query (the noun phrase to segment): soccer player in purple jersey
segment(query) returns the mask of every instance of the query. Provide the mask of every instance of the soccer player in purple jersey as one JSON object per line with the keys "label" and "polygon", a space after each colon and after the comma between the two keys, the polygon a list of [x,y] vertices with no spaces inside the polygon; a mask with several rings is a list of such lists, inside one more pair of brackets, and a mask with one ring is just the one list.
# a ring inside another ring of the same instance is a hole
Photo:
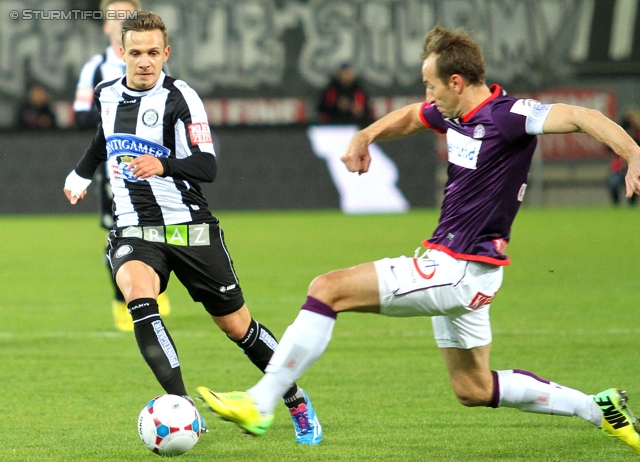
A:
{"label": "soccer player in purple jersey", "polygon": [[245,428],[262,428],[255,434],[264,433],[271,423],[275,406],[280,396],[327,348],[338,313],[346,311],[379,313],[388,316],[431,316],[436,343],[441,350],[456,398],[465,406],[513,407],[528,412],[580,417],[626,443],[640,454],[640,441],[635,418],[628,409],[624,392],[614,388],[592,395],[551,382],[522,369],[491,371],[489,361],[492,338],[489,317],[489,307],[502,282],[503,267],[510,263],[505,251],[510,238],[510,228],[524,196],[527,178],[538,135],[558,133],[584,132],[607,145],[628,162],[627,196],[640,192],[640,148],[620,127],[597,111],[564,104],[541,104],[536,101],[509,97],[498,85],[486,85],[483,56],[478,45],[464,31],[451,31],[437,26],[424,37],[422,75],[426,90],[426,101],[394,111],[356,134],[347,147],[342,159],[350,172],[367,173],[370,161],[368,147],[371,143],[413,135],[428,127],[447,135],[449,167],[440,220],[432,238],[422,243],[426,249],[422,255],[384,259],[321,275],[310,283],[307,299],[294,323],[287,329],[261,380],[246,392],[217,393],[200,386],[198,392],[215,412]]}

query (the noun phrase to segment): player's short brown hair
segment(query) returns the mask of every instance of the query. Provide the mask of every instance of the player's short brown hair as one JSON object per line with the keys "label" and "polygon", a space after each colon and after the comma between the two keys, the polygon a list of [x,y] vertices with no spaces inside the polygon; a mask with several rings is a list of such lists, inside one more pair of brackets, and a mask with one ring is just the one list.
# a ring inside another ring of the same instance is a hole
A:
{"label": "player's short brown hair", "polygon": [[107,10],[110,5],[114,3],[121,2],[125,2],[131,4],[136,11],[141,10],[142,8],[140,0],[102,0],[100,4],[100,10],[102,11],[103,15],[106,15]]}
{"label": "player's short brown hair", "polygon": [[131,31],[140,32],[145,31],[160,30],[163,37],[164,46],[166,47],[168,43],[168,36],[165,24],[164,23],[159,15],[150,11],[139,11],[136,18],[126,19],[121,23],[122,33],[122,42],[124,47],[126,33]]}
{"label": "player's short brown hair", "polygon": [[432,54],[436,56],[436,76],[445,82],[453,74],[461,75],[470,85],[484,84],[485,76],[485,65],[482,52],[479,46],[466,31],[460,29],[453,31],[437,25],[427,33],[424,40],[421,58],[423,62]]}

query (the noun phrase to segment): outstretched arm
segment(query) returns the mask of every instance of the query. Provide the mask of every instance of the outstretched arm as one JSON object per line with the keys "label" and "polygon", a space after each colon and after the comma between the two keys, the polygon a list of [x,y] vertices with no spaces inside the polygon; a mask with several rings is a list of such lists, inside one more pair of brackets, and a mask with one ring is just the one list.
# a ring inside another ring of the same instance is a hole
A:
{"label": "outstretched arm", "polygon": [[552,104],[543,127],[544,134],[562,133],[583,132],[588,134],[598,141],[607,145],[618,155],[625,159],[628,165],[628,169],[626,177],[626,196],[631,197],[635,193],[640,194],[640,148],[634,140],[617,124],[598,111],[578,106],[563,104]]}
{"label": "outstretched arm", "polygon": [[341,159],[345,164],[349,171],[361,174],[367,172],[371,161],[368,146],[372,143],[379,141],[383,141],[396,139],[412,135],[421,131],[427,128],[421,121],[420,114],[422,103],[416,103],[404,107],[388,114],[357,133],[353,137],[347,146]]}
{"label": "outstretched arm", "polygon": [[85,198],[87,192],[86,190],[91,182],[95,171],[100,163],[106,159],[106,150],[104,132],[100,123],[96,133],[91,143],[78,163],[75,168],[67,177],[65,181],[64,191],[65,195],[72,205]]}

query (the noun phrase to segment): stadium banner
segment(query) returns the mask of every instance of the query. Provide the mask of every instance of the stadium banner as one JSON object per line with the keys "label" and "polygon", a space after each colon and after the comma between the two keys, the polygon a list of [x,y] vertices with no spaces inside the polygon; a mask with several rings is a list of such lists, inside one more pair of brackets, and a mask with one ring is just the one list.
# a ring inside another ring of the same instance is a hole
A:
{"label": "stadium banner", "polygon": [[[310,107],[310,101],[305,98],[204,98],[203,103],[211,126],[266,125],[301,124],[307,123],[314,118],[314,108]],[[392,111],[424,100],[424,93],[408,96],[381,96],[371,98],[370,104],[373,118],[378,119]],[[74,127],[73,101],[55,101],[53,106],[59,128],[70,128]]]}
{"label": "stadium banner", "polygon": [[[274,127],[239,127],[217,128],[213,132],[218,162],[218,174],[214,183],[201,185],[212,211],[225,210],[310,209],[341,209],[347,213],[390,213],[401,212],[411,207],[434,207],[436,202],[436,160],[433,134],[427,131],[406,139],[380,143],[371,147],[373,162],[370,173],[361,176],[349,173],[340,164],[339,157],[349,137],[358,129],[354,126],[320,126],[291,125]],[[91,131],[60,130],[55,132],[4,132],[0,134],[0,213],[89,213],[98,211],[96,186],[91,185],[86,199],[75,206],[69,204],[62,191],[65,179],[94,137]]]}
{"label": "stadium banner", "polygon": [[[618,36],[623,25],[612,17],[611,33],[601,36],[594,33],[600,23],[593,16],[594,0],[524,0],[505,3],[501,0],[244,0],[143,0],[144,7],[160,14],[167,26],[171,48],[169,67],[173,76],[184,80],[205,98],[316,98],[341,63],[351,62],[371,96],[421,94],[420,57],[424,35],[437,23],[453,28],[462,27],[471,30],[485,52],[488,80],[509,87],[511,83],[530,88],[547,86],[571,75],[571,63],[591,60],[625,62],[636,56],[634,33],[627,33],[628,39],[617,45],[613,56],[595,54],[594,43],[605,49],[612,35]],[[26,95],[30,80],[38,80],[53,92],[55,100],[72,100],[80,69],[94,54],[103,54],[108,43],[97,1],[75,0],[3,0],[0,4],[0,92],[9,101]]]}

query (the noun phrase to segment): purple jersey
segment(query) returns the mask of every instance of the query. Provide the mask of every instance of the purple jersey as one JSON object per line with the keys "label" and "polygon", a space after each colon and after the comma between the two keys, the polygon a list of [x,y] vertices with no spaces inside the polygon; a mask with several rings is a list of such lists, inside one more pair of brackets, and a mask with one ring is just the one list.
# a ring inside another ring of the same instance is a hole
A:
{"label": "purple jersey", "polygon": [[424,242],[425,247],[441,250],[458,259],[478,261],[501,266],[511,263],[504,251],[510,238],[510,229],[524,196],[529,169],[537,141],[535,134],[540,134],[550,106],[540,104],[536,101],[510,98],[500,86],[492,85],[492,95],[472,111],[459,119],[447,119],[433,106],[427,103],[423,104],[420,114],[423,124],[441,133],[446,133],[448,149],[448,175],[439,223],[432,238]]}

